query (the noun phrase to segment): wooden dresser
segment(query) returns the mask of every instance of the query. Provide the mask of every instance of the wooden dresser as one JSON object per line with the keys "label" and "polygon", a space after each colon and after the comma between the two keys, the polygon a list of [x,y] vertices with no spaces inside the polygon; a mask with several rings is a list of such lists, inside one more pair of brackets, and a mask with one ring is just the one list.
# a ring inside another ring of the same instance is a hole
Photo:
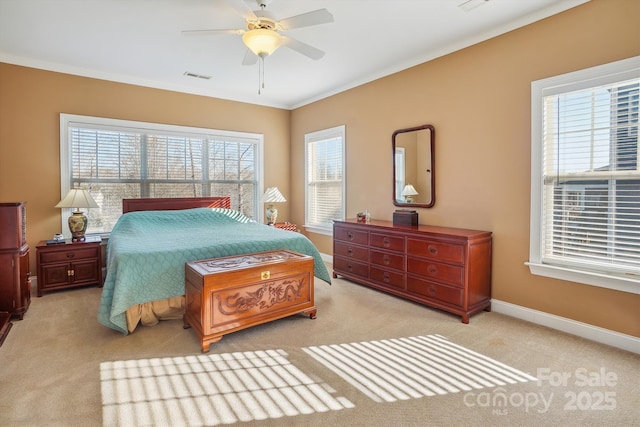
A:
{"label": "wooden dresser", "polygon": [[347,279],[358,283],[461,316],[463,323],[468,323],[470,316],[484,310],[490,312],[492,232],[422,225],[414,226],[395,226],[389,221],[372,220],[368,223],[361,223],[354,220],[334,222],[333,277],[342,276]]}

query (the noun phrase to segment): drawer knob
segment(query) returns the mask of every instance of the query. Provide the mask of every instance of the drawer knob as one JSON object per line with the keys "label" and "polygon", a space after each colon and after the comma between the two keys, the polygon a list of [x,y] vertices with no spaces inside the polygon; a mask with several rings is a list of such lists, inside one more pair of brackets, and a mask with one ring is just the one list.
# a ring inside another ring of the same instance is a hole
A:
{"label": "drawer knob", "polygon": [[438,271],[437,267],[435,266],[436,265],[430,264],[427,269],[429,274],[434,275],[434,276],[437,275]]}
{"label": "drawer knob", "polygon": [[427,290],[430,295],[436,295],[437,292],[435,287],[432,285],[430,285]]}
{"label": "drawer knob", "polygon": [[390,245],[390,239],[388,237],[384,237],[383,239],[383,243],[384,247],[387,247],[387,249]]}
{"label": "drawer knob", "polygon": [[389,265],[390,263],[390,258],[389,256],[385,254],[383,257],[383,262],[385,265]]}
{"label": "drawer knob", "polygon": [[349,263],[348,265],[347,263],[347,269],[350,271],[352,271],[353,266],[351,266],[353,265]]}
{"label": "drawer knob", "polygon": [[347,250],[348,254],[351,255],[353,254],[353,249],[350,247],[348,247]]}
{"label": "drawer knob", "polygon": [[385,272],[383,275],[383,279],[385,283],[389,283],[390,281],[390,277],[389,273]]}
{"label": "drawer knob", "polygon": [[66,256],[69,260],[70,259],[75,257],[75,253],[71,252],[67,252]]}
{"label": "drawer knob", "polygon": [[429,253],[434,255],[438,254],[438,250],[437,247],[433,246],[434,245],[429,245],[428,247],[428,251]]}
{"label": "drawer knob", "polygon": [[348,232],[347,235],[347,236],[349,240],[353,240],[354,236],[352,232]]}

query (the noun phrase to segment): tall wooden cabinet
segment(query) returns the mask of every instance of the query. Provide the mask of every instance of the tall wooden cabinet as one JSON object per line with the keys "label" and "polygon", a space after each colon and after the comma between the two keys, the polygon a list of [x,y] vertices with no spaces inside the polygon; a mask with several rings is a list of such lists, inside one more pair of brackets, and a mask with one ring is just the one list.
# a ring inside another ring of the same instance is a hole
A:
{"label": "tall wooden cabinet", "polygon": [[462,323],[468,323],[471,315],[484,310],[490,311],[492,232],[420,225],[416,226],[398,226],[388,221],[373,220],[369,223],[360,223],[354,220],[334,222],[333,277],[341,276],[352,281],[461,316]]}
{"label": "tall wooden cabinet", "polygon": [[21,321],[29,307],[31,299],[31,288],[29,262],[29,247],[26,241],[26,209],[25,202],[17,202],[15,203],[0,203],[0,312],[7,313],[9,317],[18,317]]}

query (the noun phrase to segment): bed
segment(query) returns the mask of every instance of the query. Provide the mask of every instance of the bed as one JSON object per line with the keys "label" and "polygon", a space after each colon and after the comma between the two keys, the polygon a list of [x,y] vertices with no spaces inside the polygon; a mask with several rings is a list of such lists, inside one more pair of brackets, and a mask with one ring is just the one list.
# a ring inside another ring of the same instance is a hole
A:
{"label": "bed", "polygon": [[229,209],[229,199],[225,197],[203,198],[151,199],[123,199],[123,214],[113,228],[107,245],[106,276],[98,312],[99,322],[126,335],[134,331],[138,324],[152,325],[163,319],[181,318],[184,309],[185,263],[189,261],[280,249],[286,249],[312,256],[314,260],[314,276],[330,284],[331,278],[318,250],[308,238],[302,234],[267,226],[256,222],[236,211]]}

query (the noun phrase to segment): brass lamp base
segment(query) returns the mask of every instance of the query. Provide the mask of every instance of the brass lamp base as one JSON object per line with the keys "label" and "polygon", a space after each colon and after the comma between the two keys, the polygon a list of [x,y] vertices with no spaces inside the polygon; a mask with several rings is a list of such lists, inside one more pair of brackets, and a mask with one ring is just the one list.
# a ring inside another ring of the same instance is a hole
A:
{"label": "brass lamp base", "polygon": [[69,217],[68,222],[69,228],[72,235],[72,241],[85,241],[85,234],[87,227],[88,221],[86,217],[83,212],[76,211]]}

